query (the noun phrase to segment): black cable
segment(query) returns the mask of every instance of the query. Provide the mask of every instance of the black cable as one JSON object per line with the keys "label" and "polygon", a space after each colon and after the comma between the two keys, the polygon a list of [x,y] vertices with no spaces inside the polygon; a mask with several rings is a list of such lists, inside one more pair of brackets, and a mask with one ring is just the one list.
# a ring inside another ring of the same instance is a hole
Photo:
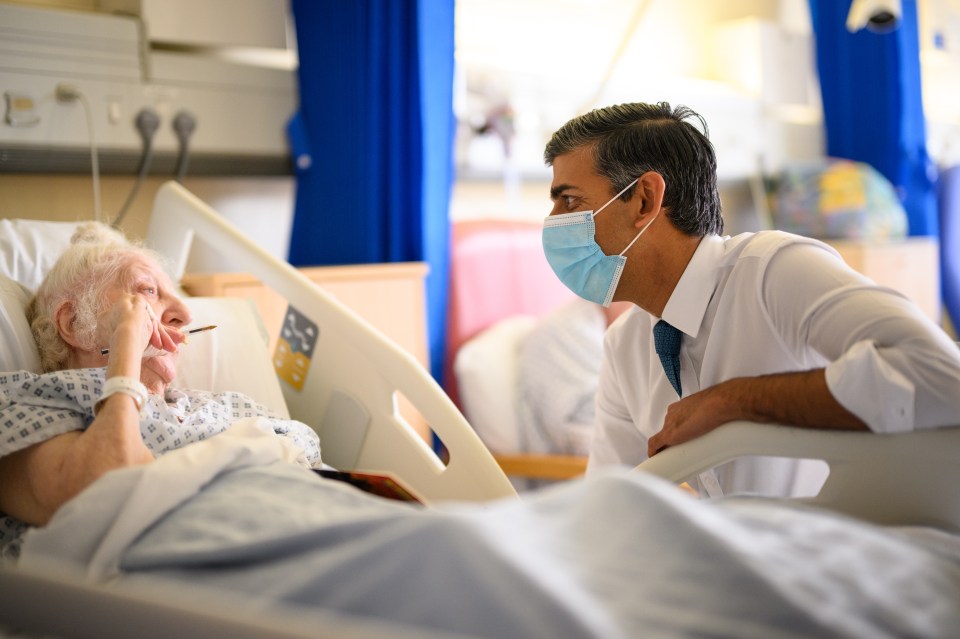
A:
{"label": "black cable", "polygon": [[137,179],[131,191],[116,217],[110,225],[117,229],[128,211],[148,173],[152,159],[152,141],[160,125],[160,119],[157,112],[147,106],[139,112],[135,120],[136,127],[141,135],[143,143],[143,148],[140,167]]}
{"label": "black cable", "polygon": [[179,111],[174,118],[172,123],[173,129],[178,139],[180,147],[177,165],[175,173],[175,179],[178,183],[182,183],[183,177],[185,176],[189,159],[189,150],[188,152],[189,140],[196,127],[196,121],[193,115],[186,111]]}

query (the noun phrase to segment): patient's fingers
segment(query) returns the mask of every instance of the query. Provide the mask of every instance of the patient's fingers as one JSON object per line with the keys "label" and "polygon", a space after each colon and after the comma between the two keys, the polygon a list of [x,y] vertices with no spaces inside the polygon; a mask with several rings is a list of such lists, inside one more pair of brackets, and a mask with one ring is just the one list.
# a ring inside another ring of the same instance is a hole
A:
{"label": "patient's fingers", "polygon": [[148,345],[153,347],[161,351],[166,350],[164,343],[164,331],[160,321],[156,313],[147,301],[143,300],[143,307],[148,318],[148,323],[150,330]]}
{"label": "patient's fingers", "polygon": [[104,311],[98,318],[98,331],[108,343],[104,345],[112,352],[116,352],[118,348],[134,352],[144,349],[151,341],[156,328],[143,299],[139,296],[132,294],[124,294],[116,298]]}
{"label": "patient's fingers", "polygon": [[150,341],[150,345],[161,351],[172,352],[178,352],[178,345],[185,341],[185,337],[180,329],[176,327],[163,324],[150,304],[146,302],[145,307],[153,325],[153,331]]}
{"label": "patient's fingers", "polygon": [[182,343],[183,339],[181,332],[176,328],[166,326],[158,322],[158,332],[160,336],[162,347],[161,345],[162,350],[170,352],[177,352],[178,348],[178,344]]}
{"label": "patient's fingers", "polygon": [[[126,294],[117,299],[105,316],[110,344],[110,350],[117,348],[122,342],[143,352],[143,357],[155,357],[167,352],[177,352],[179,344],[185,342],[185,336],[178,327],[164,324],[156,311],[147,300],[137,294]],[[131,344],[128,339],[135,336],[136,342]]]}

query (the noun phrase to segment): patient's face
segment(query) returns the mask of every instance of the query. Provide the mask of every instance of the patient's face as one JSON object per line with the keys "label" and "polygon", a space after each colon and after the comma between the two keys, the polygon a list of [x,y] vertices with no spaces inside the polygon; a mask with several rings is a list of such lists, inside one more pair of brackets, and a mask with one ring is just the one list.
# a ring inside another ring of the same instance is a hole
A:
{"label": "patient's face", "polygon": [[[105,301],[98,318],[98,333],[109,330],[110,323],[107,319],[112,311],[112,304],[124,295],[135,294],[143,298],[152,309],[162,325],[170,329],[182,329],[192,320],[189,311],[181,299],[175,294],[173,285],[166,273],[153,260],[137,255],[132,257],[124,272],[105,293]],[[141,380],[149,389],[158,392],[175,378],[178,352],[161,351],[160,354],[144,358],[141,367]],[[110,335],[101,335],[98,343],[109,343]]]}

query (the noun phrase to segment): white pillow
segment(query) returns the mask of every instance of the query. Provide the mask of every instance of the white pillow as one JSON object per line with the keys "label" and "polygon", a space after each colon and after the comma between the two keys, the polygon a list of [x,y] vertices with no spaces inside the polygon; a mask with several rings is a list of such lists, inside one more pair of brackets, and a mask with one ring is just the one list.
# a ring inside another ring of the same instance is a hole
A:
{"label": "white pillow", "polygon": [[532,316],[520,315],[501,320],[465,343],[459,350],[454,360],[454,369],[465,416],[485,444],[494,452],[514,453],[520,450],[517,387],[519,352],[522,341],[535,326],[537,319]]}
{"label": "white pillow", "polygon": [[273,409],[286,418],[289,414],[268,348],[269,339],[256,308],[250,300],[235,298],[189,297],[184,299],[193,317],[190,327],[199,327],[214,323],[218,329],[192,335],[187,344],[181,347],[177,376],[173,383],[174,387],[220,391],[238,391]]}
{"label": "white pillow", "polygon": [[40,368],[39,358],[35,342],[24,312],[32,294],[18,283],[0,273],[0,371],[9,372],[20,370],[39,372]]}
{"label": "white pillow", "polygon": [[32,291],[36,290],[43,278],[70,243],[70,239],[80,222],[59,222],[17,219],[0,219],[0,273],[22,284]]}
{"label": "white pillow", "polygon": [[80,222],[60,222],[14,219],[0,219],[0,371],[28,370],[39,373],[40,367],[37,349],[25,316],[25,309],[32,295],[56,260],[69,245],[71,236]]}

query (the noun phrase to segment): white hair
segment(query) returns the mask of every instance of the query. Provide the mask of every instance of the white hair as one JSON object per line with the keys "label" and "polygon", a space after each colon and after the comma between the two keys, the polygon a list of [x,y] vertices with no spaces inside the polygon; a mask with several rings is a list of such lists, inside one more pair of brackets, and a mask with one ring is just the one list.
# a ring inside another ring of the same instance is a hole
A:
{"label": "white hair", "polygon": [[113,285],[127,277],[128,266],[139,257],[159,263],[161,258],[154,252],[128,240],[123,234],[101,223],[89,222],[79,226],[71,238],[71,243],[43,280],[27,309],[27,317],[39,350],[42,369],[46,372],[61,370],[68,365],[71,347],[61,336],[55,321],[56,310],[64,303],[72,303],[74,307],[73,329],[81,348],[94,349],[97,320],[103,307],[105,294]]}

